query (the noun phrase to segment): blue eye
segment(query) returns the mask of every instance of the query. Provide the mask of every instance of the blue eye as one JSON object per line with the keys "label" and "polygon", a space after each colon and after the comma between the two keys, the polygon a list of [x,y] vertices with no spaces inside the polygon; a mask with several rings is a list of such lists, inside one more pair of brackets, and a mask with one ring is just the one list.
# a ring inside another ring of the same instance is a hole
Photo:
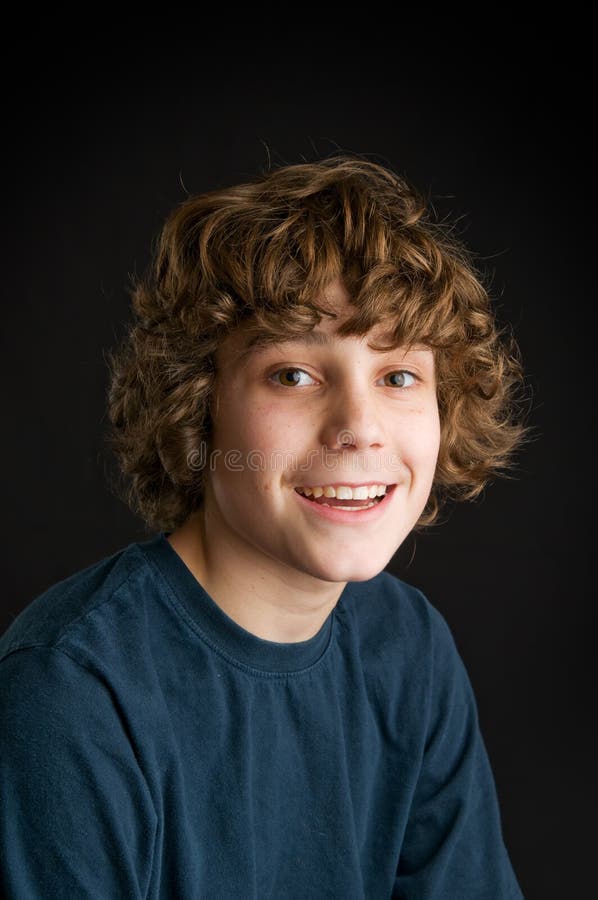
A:
{"label": "blue eye", "polygon": [[397,387],[411,387],[417,380],[417,376],[410,372],[405,370],[401,370],[388,373],[384,378],[392,379],[390,386]]}
{"label": "blue eye", "polygon": [[[276,383],[282,386],[295,386],[301,383],[301,375],[305,376],[313,381],[308,373],[298,368],[291,367],[278,370],[270,375],[270,379],[276,380]],[[290,373],[292,377],[288,380],[283,381],[279,380],[279,376],[283,376],[286,377]]]}

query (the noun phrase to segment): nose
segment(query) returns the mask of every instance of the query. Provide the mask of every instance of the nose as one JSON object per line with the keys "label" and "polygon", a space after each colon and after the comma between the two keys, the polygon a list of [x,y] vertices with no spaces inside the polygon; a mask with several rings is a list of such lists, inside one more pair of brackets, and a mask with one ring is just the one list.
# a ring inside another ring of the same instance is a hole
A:
{"label": "nose", "polygon": [[373,397],[366,388],[352,382],[335,391],[322,427],[320,437],[321,444],[330,450],[343,449],[353,447],[357,450],[366,450],[371,447],[384,447],[383,425],[382,416]]}

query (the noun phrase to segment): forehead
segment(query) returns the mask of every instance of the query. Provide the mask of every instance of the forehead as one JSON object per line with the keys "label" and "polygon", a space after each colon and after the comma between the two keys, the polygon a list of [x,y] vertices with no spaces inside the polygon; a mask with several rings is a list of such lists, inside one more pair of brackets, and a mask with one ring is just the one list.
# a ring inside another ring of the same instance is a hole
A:
{"label": "forehead", "polygon": [[[248,320],[229,335],[216,353],[216,359],[234,358],[237,363],[244,363],[267,352],[269,348],[279,349],[312,348],[333,348],[350,343],[354,344],[363,343],[373,352],[384,353],[402,346],[397,339],[390,316],[378,323],[363,335],[338,335],[338,330],[356,313],[356,306],[351,303],[351,297],[341,280],[337,279],[331,283],[318,300],[320,306],[334,315],[324,315],[316,326],[311,330],[297,334],[278,330],[276,336],[266,330],[256,332],[254,320]],[[420,344],[402,348],[406,350],[426,350],[430,349]]]}
{"label": "forehead", "polygon": [[387,328],[377,327],[362,336],[338,336],[335,329],[324,329],[319,326],[312,330],[301,334],[284,336],[275,340],[267,333],[248,336],[241,328],[231,334],[217,351],[216,358],[223,361],[233,359],[238,364],[247,364],[253,359],[259,358],[270,351],[305,349],[334,349],[349,343],[364,343],[372,353],[381,355],[391,352],[426,352],[433,356],[431,349],[420,343],[409,346],[403,346],[397,341],[393,332]]}

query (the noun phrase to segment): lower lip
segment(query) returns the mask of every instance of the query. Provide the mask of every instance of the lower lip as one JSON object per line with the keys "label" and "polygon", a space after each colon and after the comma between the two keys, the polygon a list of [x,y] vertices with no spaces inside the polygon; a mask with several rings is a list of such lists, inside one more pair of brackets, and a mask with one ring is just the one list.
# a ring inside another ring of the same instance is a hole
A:
{"label": "lower lip", "polygon": [[396,485],[392,485],[387,491],[382,500],[371,507],[355,511],[348,511],[340,507],[328,507],[310,500],[293,489],[293,492],[299,501],[317,515],[334,522],[358,525],[369,523],[381,517],[390,504],[390,499],[395,491]]}

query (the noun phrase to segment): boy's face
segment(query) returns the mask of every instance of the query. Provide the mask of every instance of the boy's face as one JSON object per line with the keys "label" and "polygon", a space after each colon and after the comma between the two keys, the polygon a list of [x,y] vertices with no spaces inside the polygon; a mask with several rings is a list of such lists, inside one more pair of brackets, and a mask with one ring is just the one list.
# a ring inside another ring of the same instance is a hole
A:
{"label": "boy's face", "polygon": [[[348,305],[348,295],[341,283],[334,283],[325,294],[340,317],[336,321],[325,317],[314,330],[330,339],[330,343],[287,342],[251,350],[246,358],[240,357],[246,341],[242,330],[230,335],[217,353],[218,395],[205,498],[207,521],[235,552],[235,558],[250,558],[270,570],[274,567],[287,583],[297,571],[328,582],[360,581],[373,577],[384,568],[421,515],[430,492],[439,449],[440,429],[432,351],[422,348],[381,353],[370,349],[368,342],[384,344],[383,330],[377,328],[365,337],[335,338],[339,323],[353,311]],[[395,485],[380,503],[355,497],[340,499],[341,511],[337,506],[339,498],[301,496],[297,487]]]}

